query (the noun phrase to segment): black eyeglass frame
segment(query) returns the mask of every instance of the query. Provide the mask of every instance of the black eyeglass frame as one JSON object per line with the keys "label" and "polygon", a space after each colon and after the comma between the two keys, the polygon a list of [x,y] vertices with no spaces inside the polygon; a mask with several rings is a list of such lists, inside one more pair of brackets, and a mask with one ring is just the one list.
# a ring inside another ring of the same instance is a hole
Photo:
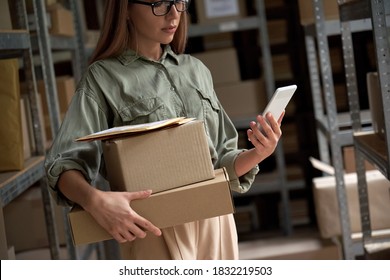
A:
{"label": "black eyeglass frame", "polygon": [[[188,10],[190,4],[190,0],[168,0],[162,1],[150,2],[135,0],[128,0],[129,3],[139,4],[143,5],[150,6],[152,10],[152,13],[156,16],[164,16],[168,14],[173,6],[175,6],[175,9],[179,12],[184,12]],[[167,6],[166,12],[163,14],[156,14],[155,11],[155,7],[157,4],[161,4],[165,2],[169,2],[170,4],[171,5]],[[183,10],[179,10],[176,5],[177,2],[184,2],[185,4],[185,9]]]}

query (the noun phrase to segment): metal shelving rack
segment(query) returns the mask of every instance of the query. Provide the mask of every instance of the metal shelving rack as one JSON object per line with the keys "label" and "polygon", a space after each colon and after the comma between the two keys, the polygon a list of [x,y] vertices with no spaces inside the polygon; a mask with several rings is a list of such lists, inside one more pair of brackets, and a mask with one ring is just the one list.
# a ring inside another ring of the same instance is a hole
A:
{"label": "metal shelving rack", "polygon": [[[390,240],[388,236],[378,238],[374,238],[371,230],[370,215],[368,199],[368,193],[364,162],[365,159],[373,163],[386,178],[390,179],[390,79],[390,48],[388,27],[390,26],[390,2],[382,0],[358,0],[350,2],[339,1],[339,6],[341,26],[343,40],[342,40],[350,108],[353,130],[354,132],[353,137],[356,153],[356,167],[358,179],[358,189],[362,230],[362,241],[365,255],[390,248]],[[353,41],[352,34],[354,31],[351,27],[355,21],[367,21],[371,26],[375,46],[376,62],[383,106],[385,125],[385,140],[377,135],[373,130],[366,132],[362,131],[362,123],[359,117],[359,103],[353,47]]]}
{"label": "metal shelving rack", "polygon": [[[36,29],[36,36],[32,37],[32,42],[33,48],[39,50],[40,63],[45,88],[46,98],[48,102],[48,108],[50,120],[52,137],[55,137],[60,127],[61,123],[57,93],[53,55],[54,52],[61,51],[71,52],[71,60],[73,75],[76,81],[79,81],[86,68],[87,63],[82,33],[82,27],[80,11],[80,1],[72,0],[65,1],[66,6],[72,11],[75,29],[75,36],[71,37],[58,36],[50,35],[48,31],[48,23],[46,15],[46,7],[44,1],[38,0],[33,0],[34,17]],[[86,259],[96,248],[99,258],[102,258],[100,244],[94,244],[86,248],[81,257],[79,251],[73,244],[70,228],[67,216],[70,209],[64,207],[63,215],[67,250],[69,259]],[[57,240],[57,247],[59,245]]]}
{"label": "metal shelving rack", "polygon": [[[52,204],[52,200],[45,180],[44,163],[45,152],[44,141],[41,137],[41,128],[38,112],[38,98],[36,84],[36,78],[33,51],[39,51],[39,64],[44,82],[49,114],[52,130],[53,139],[61,124],[55,79],[54,64],[52,53],[56,51],[70,51],[74,78],[78,81],[86,67],[85,49],[83,41],[79,5],[79,1],[69,0],[65,2],[73,13],[76,36],[72,37],[53,36],[48,34],[48,21],[46,15],[46,9],[44,1],[38,0],[33,0],[33,17],[36,29],[36,34],[30,34],[25,0],[9,1],[9,3],[17,13],[17,19],[18,25],[16,30],[0,31],[0,58],[23,57],[23,67],[29,92],[29,98],[31,105],[35,141],[38,145],[33,157],[26,161],[24,170],[17,172],[9,172],[0,174],[1,213],[0,218],[1,230],[0,234],[6,241],[2,209],[5,206],[38,181],[41,186],[51,257],[53,259],[59,259],[59,243]],[[65,235],[69,259],[79,259],[79,253],[73,245],[67,219],[68,209],[64,208],[64,215]],[[81,258],[87,258],[95,248],[99,250],[97,255],[101,257],[100,244],[86,247]],[[7,259],[7,244],[0,244],[0,252],[2,259]]]}
{"label": "metal shelving rack", "polygon": [[[263,69],[267,69],[264,72],[264,77],[266,88],[266,93],[269,100],[273,94],[275,89],[274,73],[273,70],[271,52],[269,42],[264,0],[256,0],[257,15],[241,19],[213,24],[191,24],[189,31],[189,37],[202,36],[227,32],[233,32],[254,29],[259,31],[260,44],[262,56]],[[286,171],[282,140],[281,140],[275,152],[277,166],[277,170],[271,174],[259,174],[256,179],[251,189],[246,194],[234,194],[238,197],[243,196],[251,196],[259,194],[275,192],[280,192],[282,203],[283,230],[285,234],[290,235],[293,230],[290,215],[289,190],[302,189],[305,185],[304,180],[296,180],[288,181]],[[238,129],[247,128],[249,122],[253,120],[256,116],[251,118],[243,119],[231,119]]]}
{"label": "metal shelving rack", "polygon": [[[306,48],[315,119],[317,128],[317,134],[320,158],[323,161],[334,166],[335,170],[336,190],[339,208],[340,222],[342,237],[343,254],[345,259],[354,259],[363,252],[362,242],[352,239],[345,186],[344,177],[344,172],[342,152],[342,147],[353,145],[353,121],[356,115],[351,116],[349,113],[338,113],[336,104],[332,68],[331,69],[328,39],[330,36],[341,35],[340,20],[325,20],[322,0],[313,0],[313,11],[315,22],[304,26]],[[358,120],[361,120],[362,130],[366,131],[371,129],[371,117],[369,111],[365,110],[356,112]],[[354,32],[370,30],[371,26],[368,21],[363,20],[352,23],[351,28]]]}
{"label": "metal shelving rack", "polygon": [[0,234],[5,242],[0,244],[0,253],[1,259],[8,259],[6,238],[3,215],[3,207],[15,199],[22,193],[36,183],[41,185],[42,194],[51,256],[54,259],[59,259],[59,249],[53,212],[48,190],[44,179],[44,170],[43,166],[44,156],[44,151],[43,140],[40,133],[42,128],[39,121],[38,108],[37,106],[38,102],[33,61],[33,56],[27,17],[26,6],[24,0],[19,0],[15,1],[9,1],[10,8],[16,13],[14,30],[0,31],[0,58],[22,58],[25,77],[28,90],[28,95],[31,106],[31,112],[34,129],[34,137],[36,145],[36,149],[33,153],[33,157],[26,161],[24,169],[18,172],[8,172],[0,174],[0,198],[1,209],[0,221],[1,227]]}

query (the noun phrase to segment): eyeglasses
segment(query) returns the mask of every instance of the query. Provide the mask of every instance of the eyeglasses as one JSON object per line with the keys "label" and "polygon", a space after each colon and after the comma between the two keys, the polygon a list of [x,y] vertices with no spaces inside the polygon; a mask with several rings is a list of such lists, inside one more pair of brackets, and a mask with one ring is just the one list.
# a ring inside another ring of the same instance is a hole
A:
{"label": "eyeglasses", "polygon": [[153,14],[156,16],[163,16],[169,13],[171,9],[172,6],[174,5],[177,11],[180,12],[184,12],[188,10],[188,8],[190,0],[178,0],[162,1],[150,2],[133,0],[129,0],[129,3],[140,4],[150,6],[152,9]]}

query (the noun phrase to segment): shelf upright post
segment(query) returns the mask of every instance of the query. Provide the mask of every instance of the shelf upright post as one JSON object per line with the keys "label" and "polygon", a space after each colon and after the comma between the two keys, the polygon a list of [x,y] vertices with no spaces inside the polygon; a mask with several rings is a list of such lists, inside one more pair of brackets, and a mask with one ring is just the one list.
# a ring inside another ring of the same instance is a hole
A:
{"label": "shelf upright post", "polygon": [[[310,34],[309,26],[305,24],[305,42],[307,57],[308,67],[310,78],[310,83],[313,102],[315,120],[324,119],[324,111],[322,97],[320,75],[319,70],[318,72],[319,66],[317,60],[318,54],[316,49],[315,36],[312,35],[314,34]],[[330,159],[329,150],[326,137],[319,129],[316,130],[317,136],[318,146],[320,159],[324,162],[330,164]]]}
{"label": "shelf upright post", "polygon": [[[33,61],[33,55],[30,42],[30,47],[23,50],[22,55],[23,63],[23,67],[27,89],[28,96],[31,109],[31,113],[33,126],[34,130],[34,141],[36,144],[36,150],[34,151],[34,155],[44,155],[44,147],[41,130],[43,129],[40,124],[38,108],[38,99],[36,85],[35,80],[36,80]],[[16,29],[29,30],[25,1],[17,1],[9,1],[9,6],[13,8],[10,9],[17,13],[16,19],[17,24]]]}
{"label": "shelf upright post", "polygon": [[325,95],[325,105],[329,130],[329,137],[331,152],[332,164],[335,170],[336,188],[337,195],[340,214],[340,220],[342,235],[343,254],[345,259],[354,259],[353,246],[351,234],[346,192],[344,178],[344,171],[341,145],[340,140],[338,135],[339,129],[333,79],[330,62],[329,48],[325,25],[325,19],[322,0],[313,0],[313,12],[315,20],[315,26],[318,42],[318,48],[320,64],[320,69],[323,80],[323,91]]}
{"label": "shelf upright post", "polygon": [[[48,30],[48,24],[46,16],[46,9],[44,1],[37,0],[33,0],[34,18],[36,22],[36,26],[38,39],[38,44],[42,66],[42,72],[45,88],[46,97],[50,119],[52,139],[54,139],[60,127],[61,123],[59,108],[58,96],[55,77],[54,65],[52,55],[52,47],[50,37]],[[64,207],[63,214],[65,233],[69,259],[77,259],[76,255],[76,251],[71,240],[69,225],[67,221],[67,217],[68,209]],[[52,205],[51,197],[47,185],[46,180],[42,187],[43,198]],[[59,242],[57,238],[55,241],[57,247],[59,247]],[[53,228],[56,230],[54,224],[47,229]],[[51,221],[47,221],[50,225]],[[48,236],[52,235],[50,232]]]}
{"label": "shelf upright post", "polygon": [[[28,96],[31,109],[31,114],[34,132],[35,147],[35,151],[33,151],[33,156],[41,156],[45,154],[44,139],[43,140],[41,131],[42,129],[39,118],[38,105],[39,100],[37,93],[35,72],[34,70],[32,46],[31,42],[29,39],[28,48],[23,49],[22,55],[23,59],[23,68],[24,70]],[[44,211],[47,228],[48,237],[51,257],[53,259],[59,259],[59,248],[55,224],[54,211],[50,199],[46,199],[50,196],[46,187],[44,179],[40,178],[38,180],[42,190],[42,199],[44,207]],[[24,0],[20,0],[16,1],[8,1],[12,11],[16,11],[16,16],[15,20],[16,28],[29,31],[29,27],[27,17],[26,5]]]}
{"label": "shelf upright post", "polygon": [[73,51],[72,64],[73,68],[73,72],[76,83],[80,80],[82,76],[86,69],[87,61],[86,57],[85,46],[83,36],[83,31],[81,19],[81,13],[79,5],[83,5],[77,0],[68,0],[70,9],[73,13],[73,17],[75,29],[76,34],[74,38],[75,44],[74,42],[75,47]]}
{"label": "shelf upright post", "polygon": [[[267,27],[267,23],[265,11],[264,0],[256,0],[259,25],[258,29],[262,54],[263,70],[265,82],[267,98],[270,100],[275,90],[275,86],[273,66],[269,40]],[[275,151],[276,163],[277,165],[278,179],[280,186],[280,191],[282,203],[282,212],[283,222],[282,220],[284,234],[291,235],[293,231],[290,212],[289,193],[287,185],[287,178],[282,139],[280,139]]]}
{"label": "shelf upright post", "polygon": [[[361,131],[360,104],[358,91],[353,44],[352,34],[350,21],[344,21],[341,13],[340,12],[341,37],[342,41],[344,65],[348,95],[348,99],[353,132]],[[360,210],[363,235],[363,245],[364,243],[364,239],[371,234],[371,229],[369,215],[368,197],[365,173],[364,159],[362,154],[359,149],[355,149],[355,163],[358,182],[358,189]],[[340,4],[343,0],[339,2]]]}
{"label": "shelf upright post", "polygon": [[385,143],[387,143],[387,153],[384,155],[387,159],[387,164],[385,168],[387,171],[387,178],[390,179],[390,132],[390,44],[389,40],[390,32],[388,28],[390,24],[388,16],[389,11],[386,11],[386,4],[388,9],[390,5],[386,0],[377,1],[370,0],[372,24],[373,25],[374,41],[376,52],[376,56],[380,86],[382,98],[384,115],[385,133]]}
{"label": "shelf upright post", "polygon": [[44,1],[33,0],[34,16],[37,31],[39,51],[40,55],[40,59],[42,63],[42,74],[44,82],[45,88],[46,99],[48,104],[48,110],[50,118],[51,130],[52,138],[54,139],[56,134],[58,131],[61,123],[60,119],[58,98],[55,78],[55,74],[53,61],[51,49],[51,44],[48,29],[48,22],[46,16],[46,10]]}

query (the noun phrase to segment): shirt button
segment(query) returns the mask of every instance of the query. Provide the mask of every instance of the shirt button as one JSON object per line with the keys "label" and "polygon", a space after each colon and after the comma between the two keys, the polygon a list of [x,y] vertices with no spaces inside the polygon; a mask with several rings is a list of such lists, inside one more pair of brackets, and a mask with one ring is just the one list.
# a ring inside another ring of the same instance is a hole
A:
{"label": "shirt button", "polygon": [[173,87],[171,87],[171,91],[175,92],[175,88]]}

